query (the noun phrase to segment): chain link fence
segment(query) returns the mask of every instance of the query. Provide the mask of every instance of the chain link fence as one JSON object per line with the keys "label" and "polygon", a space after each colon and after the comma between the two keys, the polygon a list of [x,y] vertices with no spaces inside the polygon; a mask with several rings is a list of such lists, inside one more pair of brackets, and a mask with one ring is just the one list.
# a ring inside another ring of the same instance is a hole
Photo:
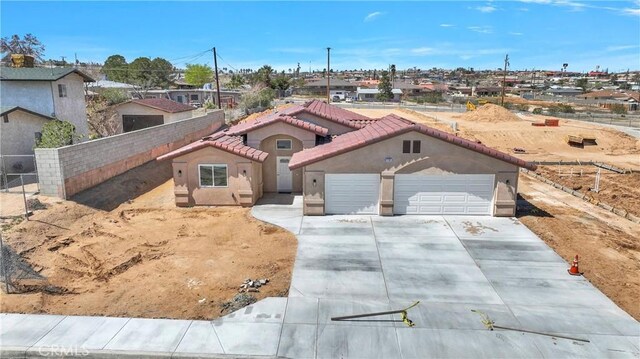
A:
{"label": "chain link fence", "polygon": [[4,192],[19,193],[23,192],[23,186],[26,193],[33,194],[39,191],[37,167],[35,155],[0,155],[0,189]]}

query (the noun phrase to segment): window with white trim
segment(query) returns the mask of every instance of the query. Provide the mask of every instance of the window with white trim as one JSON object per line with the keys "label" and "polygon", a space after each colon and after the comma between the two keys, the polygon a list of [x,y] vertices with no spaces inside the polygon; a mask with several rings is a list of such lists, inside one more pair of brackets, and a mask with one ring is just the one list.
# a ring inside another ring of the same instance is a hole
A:
{"label": "window with white trim", "polygon": [[276,149],[279,150],[291,150],[292,148],[292,140],[290,139],[277,139],[276,142]]}
{"label": "window with white trim", "polygon": [[228,169],[226,164],[200,164],[199,167],[199,181],[200,187],[228,187]]}

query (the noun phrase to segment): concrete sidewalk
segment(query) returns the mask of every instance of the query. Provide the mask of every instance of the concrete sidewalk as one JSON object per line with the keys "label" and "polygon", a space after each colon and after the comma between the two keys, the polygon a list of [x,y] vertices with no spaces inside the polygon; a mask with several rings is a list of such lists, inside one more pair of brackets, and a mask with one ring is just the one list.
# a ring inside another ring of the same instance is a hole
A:
{"label": "concrete sidewalk", "polygon": [[[288,298],[268,298],[214,321],[203,321],[4,314],[0,316],[0,344],[3,355],[34,356],[52,354],[60,355],[62,350],[74,350],[97,357],[115,356],[232,357],[343,358],[556,358],[561,357],[640,358],[640,324],[618,307],[582,277],[568,276],[568,264],[516,219],[487,217],[411,216],[393,217],[359,216],[302,217],[299,196],[284,204],[273,200],[252,209],[254,216],[289,229],[297,235],[299,244]],[[422,302],[408,313],[417,326],[409,328],[395,315],[340,321],[330,321],[336,316],[403,308],[417,300]],[[487,330],[473,309],[486,313],[499,325],[586,339],[589,343],[515,331]]]}

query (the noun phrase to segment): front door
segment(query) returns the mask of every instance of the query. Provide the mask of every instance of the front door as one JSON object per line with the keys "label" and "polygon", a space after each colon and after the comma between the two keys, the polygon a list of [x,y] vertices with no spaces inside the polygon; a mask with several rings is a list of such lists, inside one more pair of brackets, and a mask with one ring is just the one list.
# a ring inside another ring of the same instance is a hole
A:
{"label": "front door", "polygon": [[292,173],[289,167],[290,157],[283,157],[277,156],[277,192],[292,192]]}

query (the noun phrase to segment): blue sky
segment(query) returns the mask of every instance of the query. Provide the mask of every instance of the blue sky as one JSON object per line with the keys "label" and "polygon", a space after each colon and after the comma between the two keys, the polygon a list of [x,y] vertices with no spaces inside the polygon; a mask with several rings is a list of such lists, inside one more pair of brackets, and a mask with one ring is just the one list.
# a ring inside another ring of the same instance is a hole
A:
{"label": "blue sky", "polygon": [[393,62],[398,68],[467,67],[482,69],[501,67],[505,53],[509,54],[512,69],[560,69],[563,62],[569,64],[568,71],[588,71],[598,66],[611,71],[640,70],[640,1],[523,0],[516,1],[328,2],[7,2],[0,2],[0,34],[5,35],[33,33],[46,45],[46,58],[73,57],[76,52],[80,60],[102,62],[110,54],[121,54],[131,61],[138,56],[165,57],[181,68],[186,63],[212,63],[212,55],[202,52],[216,45],[221,58],[220,67],[255,68],[267,63],[278,69],[295,68],[298,62],[304,70],[326,68],[326,46],[332,47],[332,69],[385,68]]}

